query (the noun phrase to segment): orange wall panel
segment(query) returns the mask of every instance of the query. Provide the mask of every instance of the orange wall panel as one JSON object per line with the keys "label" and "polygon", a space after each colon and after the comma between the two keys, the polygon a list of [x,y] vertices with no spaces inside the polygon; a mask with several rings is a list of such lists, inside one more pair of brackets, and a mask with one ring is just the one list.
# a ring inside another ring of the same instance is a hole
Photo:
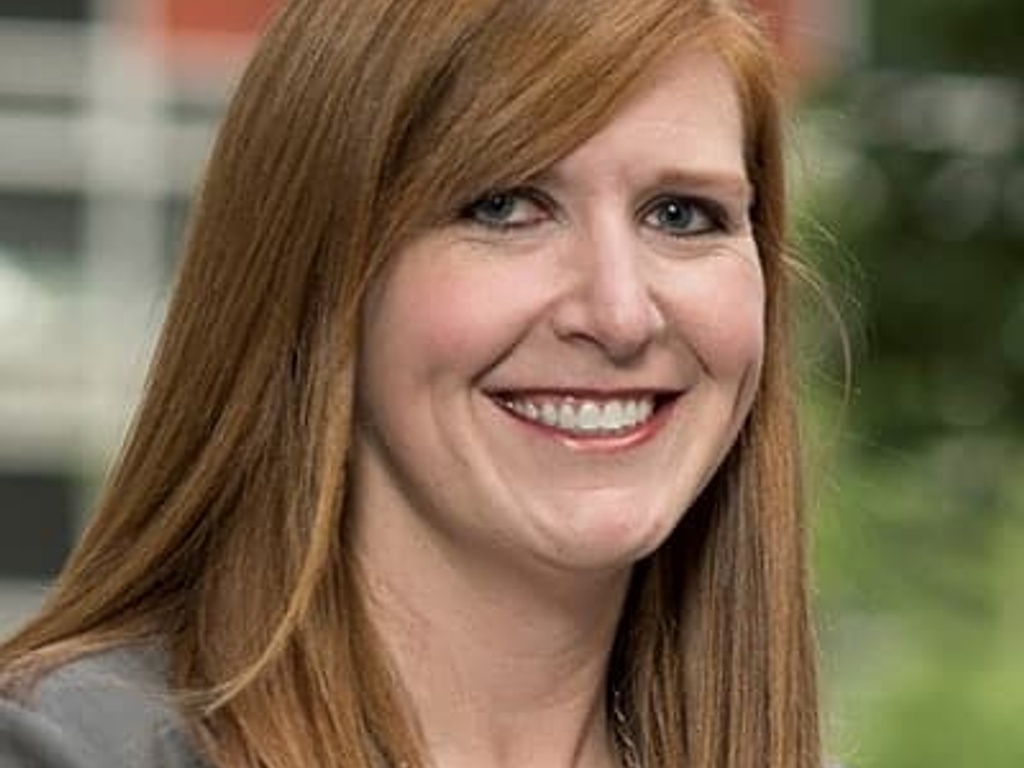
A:
{"label": "orange wall panel", "polygon": [[[161,28],[170,34],[223,33],[256,33],[262,26],[271,12],[281,4],[282,0],[150,0],[155,7],[153,16]],[[795,0],[753,0],[753,5],[765,12],[769,28],[776,37],[786,40],[794,22]]]}
{"label": "orange wall panel", "polygon": [[188,35],[208,33],[250,34],[260,30],[273,10],[280,4],[280,0],[156,0],[154,19],[166,34],[173,36],[181,34]]}
{"label": "orange wall panel", "polygon": [[[285,0],[147,0],[143,15],[145,27],[154,33],[153,38],[162,42],[165,51],[173,55],[182,53],[177,42],[193,38],[207,36],[229,35],[237,40],[255,36],[265,25],[270,16]],[[811,76],[816,68],[820,52],[815,50],[808,35],[799,33],[802,17],[818,4],[833,0],[751,0],[753,6],[764,14],[766,28],[777,43],[784,58],[795,73]]]}

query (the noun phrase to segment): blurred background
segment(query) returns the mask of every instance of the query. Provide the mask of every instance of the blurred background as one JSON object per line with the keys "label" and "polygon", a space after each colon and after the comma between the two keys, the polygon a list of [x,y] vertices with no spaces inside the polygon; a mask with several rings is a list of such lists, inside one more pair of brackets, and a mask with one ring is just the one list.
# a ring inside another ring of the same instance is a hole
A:
{"label": "blurred background", "polygon": [[[1024,761],[1024,273],[1024,5],[1016,0],[765,0],[759,3],[794,75],[792,142],[794,225],[798,250],[822,273],[829,297],[807,290],[804,377],[818,591],[830,749],[850,768],[1020,768]],[[0,0],[0,632],[7,632],[33,609],[77,536],[129,418],[161,319],[188,207],[223,106],[272,0]],[[843,363],[844,337],[852,354],[848,381]]]}

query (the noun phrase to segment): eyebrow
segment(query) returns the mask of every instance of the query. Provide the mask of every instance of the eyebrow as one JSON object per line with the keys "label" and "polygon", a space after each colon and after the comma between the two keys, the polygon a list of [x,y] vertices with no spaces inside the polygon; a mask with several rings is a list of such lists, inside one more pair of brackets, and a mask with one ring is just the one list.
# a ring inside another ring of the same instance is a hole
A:
{"label": "eyebrow", "polygon": [[705,191],[726,196],[748,205],[753,204],[755,191],[752,183],[745,174],[716,170],[686,170],[670,167],[655,174],[653,186],[678,186],[688,190]]}
{"label": "eyebrow", "polygon": [[[666,167],[654,171],[649,181],[644,181],[641,186],[645,189],[652,190],[668,187],[675,187],[693,193],[723,196],[745,206],[753,205],[756,189],[745,173],[739,173],[728,170],[710,169],[685,169],[677,167]],[[564,187],[568,185],[566,177],[554,166],[540,172],[529,179],[528,183],[544,186]]]}

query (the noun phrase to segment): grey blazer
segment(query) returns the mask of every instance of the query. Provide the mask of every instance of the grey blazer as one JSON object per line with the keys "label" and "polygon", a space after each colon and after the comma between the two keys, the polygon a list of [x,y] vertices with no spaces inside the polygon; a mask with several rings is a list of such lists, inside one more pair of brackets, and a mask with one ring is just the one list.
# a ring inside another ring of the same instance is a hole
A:
{"label": "grey blazer", "polygon": [[58,668],[42,678],[26,701],[0,700],[0,768],[210,768],[190,744],[178,715],[168,699],[166,691],[166,663],[162,653],[154,648],[116,650],[86,657]]}
{"label": "grey blazer", "polygon": [[[179,716],[166,697],[166,658],[156,648],[118,650],[87,657],[60,667],[42,679],[28,702],[17,703],[0,699],[0,768],[212,768],[194,749],[186,736]],[[828,762],[825,768],[841,768],[838,763]]]}

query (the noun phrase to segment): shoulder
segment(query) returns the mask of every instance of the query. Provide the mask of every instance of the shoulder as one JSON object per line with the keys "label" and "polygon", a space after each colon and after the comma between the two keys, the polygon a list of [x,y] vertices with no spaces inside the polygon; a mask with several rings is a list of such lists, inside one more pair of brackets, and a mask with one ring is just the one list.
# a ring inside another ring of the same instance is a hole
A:
{"label": "shoulder", "polygon": [[208,768],[191,746],[166,686],[167,661],[159,648],[148,646],[117,649],[83,657],[52,670],[41,678],[23,701],[0,701],[0,768]]}

